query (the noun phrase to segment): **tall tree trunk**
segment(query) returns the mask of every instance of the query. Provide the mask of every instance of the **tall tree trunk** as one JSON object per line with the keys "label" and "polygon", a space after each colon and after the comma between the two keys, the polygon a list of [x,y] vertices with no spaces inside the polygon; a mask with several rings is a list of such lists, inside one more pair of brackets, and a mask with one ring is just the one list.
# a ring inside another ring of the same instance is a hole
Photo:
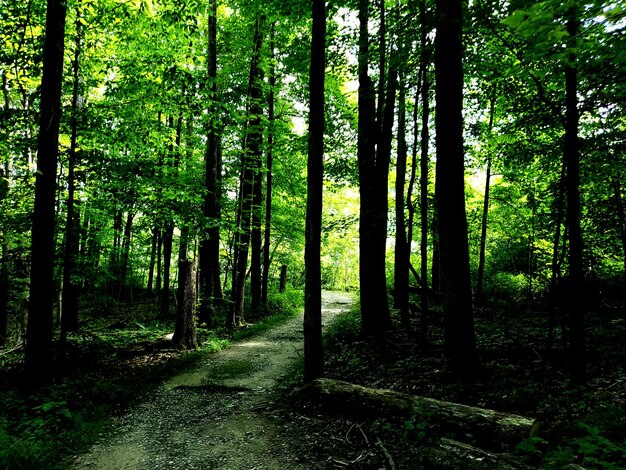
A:
{"label": "tall tree trunk", "polygon": [[155,290],[157,298],[160,298],[161,293],[162,277],[162,258],[163,236],[161,229],[157,229],[157,244],[156,267],[156,271]]}
{"label": "tall tree trunk", "polygon": [[406,133],[406,112],[405,83],[401,76],[400,81],[398,116],[397,147],[397,160],[395,194],[396,234],[394,260],[394,306],[400,310],[400,318],[405,329],[409,329],[409,302],[408,294],[410,249],[406,234],[405,211],[405,202],[404,198],[406,175],[407,154]]}
{"label": "tall tree trunk", "polygon": [[250,237],[250,229],[252,214],[254,177],[259,170],[262,156],[262,126],[261,115],[263,110],[262,103],[263,73],[260,64],[260,59],[263,40],[263,34],[265,19],[264,15],[259,15],[256,24],[252,57],[250,69],[248,99],[248,120],[242,160],[241,189],[239,197],[238,220],[237,231],[235,235],[235,253],[233,265],[233,277],[230,314],[226,325],[231,329],[243,324],[244,319],[244,303],[245,285]]}
{"label": "tall tree trunk", "polygon": [[174,226],[173,222],[169,222],[163,232],[163,278],[161,295],[160,312],[161,316],[165,317],[169,316],[170,308],[170,283],[171,259],[173,240],[173,234]]}
{"label": "tall tree trunk", "polygon": [[25,357],[25,377],[28,384],[33,387],[48,382],[52,376],[52,358],[53,316],[55,288],[54,275],[55,192],[61,108],[61,91],[63,72],[63,61],[66,6],[64,0],[48,0],[43,53],[43,71],[41,88],[39,132],[32,234],[30,293],[29,311]]}
{"label": "tall tree trunk", "polygon": [[208,107],[210,122],[207,134],[207,144],[205,158],[205,184],[207,191],[204,202],[203,213],[208,220],[210,225],[201,239],[199,250],[200,299],[199,320],[209,326],[213,324],[214,309],[216,302],[222,298],[219,257],[220,245],[220,236],[219,223],[221,216],[221,156],[219,134],[219,107],[217,91],[217,0],[209,0],[208,31],[208,85],[210,92]]}
{"label": "tall tree trunk", "polygon": [[[376,147],[376,137],[379,133],[376,123],[375,90],[368,72],[369,46],[369,35],[368,31],[369,13],[367,0],[359,0],[359,43],[358,64],[359,76],[358,109],[359,118],[358,127],[358,141],[357,145],[360,197],[359,241],[360,239],[359,255],[360,303],[363,335],[372,336],[382,336],[388,325],[389,316],[387,300],[384,252],[380,253],[381,213],[381,183],[384,177],[386,183],[387,173],[381,174],[383,170],[378,166]],[[386,207],[384,221],[386,227]]]}
{"label": "tall tree trunk", "polygon": [[437,168],[436,179],[441,271],[445,324],[445,346],[447,359],[451,369],[456,375],[468,377],[476,368],[477,361],[473,315],[466,218],[465,209],[462,101],[463,83],[462,52],[462,0],[437,0],[437,28],[435,44],[436,101],[437,105],[436,122]]}
{"label": "tall tree trunk", "polygon": [[273,162],[273,149],[275,125],[275,92],[276,82],[275,59],[274,28],[273,24],[271,29],[270,50],[270,61],[269,84],[270,86],[268,104],[268,117],[266,177],[266,195],[265,218],[265,226],[263,252],[263,271],[261,301],[263,306],[267,309],[268,303],[268,295],[269,273],[271,261],[270,251],[271,233],[272,209],[272,192],[273,176],[272,172]]}
{"label": "tall tree trunk", "polygon": [[583,384],[586,379],[584,320],[585,306],[583,266],[583,245],[580,221],[581,216],[580,195],[580,178],[578,128],[579,118],[577,94],[576,38],[579,27],[579,23],[576,12],[576,8],[572,7],[567,26],[569,37],[568,41],[569,59],[565,70],[566,90],[566,113],[564,158],[566,163],[567,223],[569,234],[569,251],[568,255],[569,275],[569,293],[566,297],[566,309],[569,315],[570,378],[574,384]]}
{"label": "tall tree trunk", "polygon": [[[485,189],[483,203],[483,209],[481,223],[481,234],[479,250],[479,262],[477,276],[477,284],[475,296],[476,299],[482,299],[483,293],[483,285],[485,261],[487,226],[488,217],[491,173],[492,158],[491,149],[488,149],[487,164],[485,183]],[[494,115],[495,99],[491,98],[488,128],[489,139],[492,132]]]}
{"label": "tall tree trunk", "polygon": [[622,195],[620,182],[614,178],[612,182],[614,191],[614,195],[616,203],[617,213],[619,225],[619,231],[622,245],[623,255],[623,264],[624,268],[623,279],[623,306],[622,304],[623,315],[626,315],[626,217]]}
{"label": "tall tree trunk", "polygon": [[307,204],[306,227],[305,266],[304,352],[304,381],[309,382],[323,375],[323,361],[321,307],[321,262],[320,255],[321,243],[324,141],[324,103],[326,15],[324,0],[314,0],[312,7],[313,26],[312,31],[310,73],[309,87],[310,99],[308,149]]}
{"label": "tall tree trunk", "polygon": [[155,269],[155,263],[157,247],[158,236],[158,232],[157,228],[153,228],[152,231],[151,246],[149,266],[148,277],[147,292],[148,296],[152,296],[153,294],[154,273]]}
{"label": "tall tree trunk", "polygon": [[70,125],[71,129],[70,144],[68,159],[68,177],[67,216],[65,230],[65,246],[63,266],[63,296],[61,320],[61,336],[64,341],[68,332],[78,332],[79,285],[77,280],[78,272],[77,262],[79,250],[80,226],[80,209],[75,196],[76,186],[75,170],[79,163],[77,152],[77,134],[80,93],[79,87],[80,83],[80,57],[82,45],[82,24],[81,5],[80,1],[76,4],[77,13],[73,65],[73,81]]}
{"label": "tall tree trunk", "polygon": [[556,200],[555,217],[555,230],[553,238],[553,242],[551,262],[550,290],[549,297],[550,298],[547,325],[546,354],[547,356],[551,355],[554,346],[555,338],[555,332],[559,303],[557,292],[557,287],[561,276],[561,272],[560,268],[561,264],[559,253],[561,245],[561,233],[563,221],[564,211],[565,173],[565,162],[563,161]]}
{"label": "tall tree trunk", "polygon": [[261,225],[263,217],[263,183],[262,161],[260,157],[255,166],[253,178],[252,215],[251,236],[250,249],[251,247],[250,262],[250,284],[251,310],[255,315],[259,314],[262,304],[261,300],[262,266],[262,238]]}
{"label": "tall tree trunk", "polygon": [[[9,286],[9,254],[8,231],[4,224],[0,224],[0,346],[6,345],[8,318]],[[0,204],[6,199],[10,191],[11,167],[10,155],[6,155],[4,165],[0,165]],[[7,84],[6,74],[2,72],[2,81],[3,95],[5,100],[4,108],[7,113],[11,107]]]}
{"label": "tall tree trunk", "polygon": [[429,68],[431,56],[427,39],[427,32],[426,1],[422,0],[420,4],[420,15],[421,21],[420,40],[422,52],[421,57],[422,93],[422,107],[420,171],[420,212],[421,226],[420,249],[420,267],[422,283],[420,313],[420,333],[423,345],[427,343],[429,324],[428,261],[428,235],[429,231],[428,208],[429,158],[429,127],[428,123],[430,111],[430,89]]}

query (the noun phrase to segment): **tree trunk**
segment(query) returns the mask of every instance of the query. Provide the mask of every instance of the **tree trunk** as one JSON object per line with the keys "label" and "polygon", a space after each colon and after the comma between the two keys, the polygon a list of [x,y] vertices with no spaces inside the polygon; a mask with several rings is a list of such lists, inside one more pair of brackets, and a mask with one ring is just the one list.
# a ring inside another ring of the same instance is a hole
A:
{"label": "tree trunk", "polygon": [[212,327],[215,303],[222,298],[219,257],[220,245],[221,193],[221,153],[219,137],[219,129],[217,85],[217,0],[209,0],[208,31],[208,85],[210,92],[208,107],[208,112],[211,118],[207,134],[207,144],[205,158],[205,184],[207,191],[204,202],[203,213],[211,224],[201,239],[199,250],[200,292],[200,306],[199,315],[200,321]]}
{"label": "tree trunk", "polygon": [[[475,296],[476,299],[482,299],[483,293],[483,285],[485,261],[487,226],[489,206],[489,202],[491,171],[492,157],[490,148],[487,158],[487,165],[485,183],[485,189],[483,203],[483,209],[481,223],[481,234],[479,250],[479,262],[477,276],[477,284]],[[488,129],[489,139],[491,137],[494,115],[495,99],[491,98]]]}
{"label": "tree trunk", "polygon": [[41,87],[39,132],[32,234],[30,293],[26,351],[25,352],[25,378],[28,385],[34,387],[47,382],[52,378],[52,352],[54,294],[55,296],[54,265],[55,199],[61,105],[61,96],[66,8],[65,2],[61,0],[47,0],[47,7],[44,46],[43,51],[43,71]]}
{"label": "tree trunk", "polygon": [[268,299],[269,273],[271,261],[270,253],[271,233],[272,209],[272,192],[273,176],[272,172],[273,162],[273,149],[275,126],[275,92],[276,82],[275,59],[274,28],[273,24],[271,29],[270,52],[270,67],[269,84],[270,86],[268,104],[267,161],[266,176],[266,193],[265,224],[263,256],[263,271],[261,301],[263,306],[267,309]]}
{"label": "tree trunk", "polygon": [[287,265],[282,263],[281,268],[279,282],[279,292],[282,293],[284,292],[286,288],[287,276]]}
{"label": "tree trunk", "polygon": [[[379,166],[376,149],[376,137],[379,133],[376,123],[375,90],[368,73],[369,43],[368,25],[369,21],[368,0],[359,0],[359,49],[358,58],[359,80],[358,103],[358,142],[357,146],[360,196],[359,239],[360,241],[359,254],[360,303],[363,335],[372,336],[382,336],[388,327],[389,313],[387,301],[385,263],[385,252],[381,250],[380,244],[382,229],[379,225],[384,221],[386,231],[386,218],[387,206],[384,207],[384,220],[380,212],[382,207],[381,195],[386,199],[386,184],[383,196],[380,186],[384,179],[385,185],[387,180],[388,173],[382,174],[384,170]],[[380,152],[381,158],[385,152]],[[382,244],[383,250],[386,244]]]}
{"label": "tree trunk", "polygon": [[162,231],[159,229],[157,229],[157,250],[156,271],[155,290],[157,298],[159,298],[161,293],[162,275],[162,252],[163,240]]}
{"label": "tree trunk", "polygon": [[426,1],[422,0],[420,4],[421,32],[420,30],[422,52],[421,57],[422,93],[422,112],[420,170],[420,212],[421,226],[420,249],[420,265],[422,284],[420,312],[420,336],[424,345],[428,343],[429,315],[428,274],[428,234],[429,230],[428,211],[429,156],[429,127],[428,123],[430,111],[430,85],[429,74],[430,54],[427,41],[427,32]]}
{"label": "tree trunk", "polygon": [[626,217],[621,191],[621,187],[620,183],[617,179],[613,179],[613,183],[614,195],[616,203],[617,213],[619,225],[619,231],[622,245],[623,255],[623,264],[624,268],[623,279],[623,303],[622,307],[623,313],[626,319]]}
{"label": "tree trunk", "polygon": [[436,122],[437,168],[436,176],[441,275],[445,321],[445,340],[446,356],[450,367],[455,375],[469,378],[476,369],[477,361],[473,314],[466,217],[465,210],[462,101],[463,81],[462,54],[462,0],[437,0],[437,30],[435,42],[436,100],[437,105]]}
{"label": "tree trunk", "polygon": [[327,406],[346,412],[355,412],[361,417],[366,414],[372,416],[412,416],[428,421],[433,427],[433,433],[454,438],[471,439],[472,443],[494,450],[500,450],[510,445],[511,449],[525,438],[535,435],[539,429],[539,422],[533,418],[429,398],[397,392],[387,389],[375,389],[337,380],[322,378],[314,381],[310,390],[314,396]]}
{"label": "tree trunk", "polygon": [[397,146],[397,161],[395,193],[396,231],[394,267],[394,306],[400,310],[400,317],[404,328],[408,331],[410,327],[409,320],[409,300],[408,293],[410,250],[409,241],[407,241],[405,218],[405,202],[404,198],[406,174],[407,154],[406,135],[406,112],[405,87],[404,81],[401,77],[400,82],[398,117]]}
{"label": "tree trunk", "polygon": [[584,384],[586,379],[584,319],[585,307],[583,264],[583,245],[580,221],[581,216],[580,195],[580,178],[578,128],[579,117],[577,95],[576,39],[579,24],[574,6],[567,24],[567,29],[569,34],[568,45],[570,49],[568,64],[565,71],[566,87],[566,115],[564,156],[567,174],[566,182],[567,202],[567,223],[569,235],[569,250],[568,254],[569,276],[569,293],[566,297],[566,310],[569,316],[570,378],[574,384]]}
{"label": "tree trunk", "polygon": [[175,330],[172,341],[175,346],[179,349],[189,350],[197,348],[197,343],[194,314],[196,297],[195,270],[195,264],[191,261],[180,259],[179,264],[178,308],[177,306]]}
{"label": "tree trunk", "polygon": [[67,183],[68,187],[67,206],[67,216],[65,230],[65,245],[63,265],[63,296],[61,320],[61,336],[64,341],[68,332],[78,332],[79,285],[77,279],[79,273],[77,264],[80,240],[80,210],[75,195],[76,186],[75,171],[80,162],[77,153],[77,134],[80,93],[79,87],[80,81],[80,57],[82,45],[82,30],[80,0],[76,8],[77,13],[75,46],[73,62],[73,81],[70,125],[71,129],[70,144],[68,155],[68,172]]}
{"label": "tree trunk", "polygon": [[158,234],[158,230],[154,227],[152,231],[151,248],[149,266],[148,278],[147,291],[148,296],[152,296],[153,294],[154,273],[155,269],[155,261],[157,248]]}
{"label": "tree trunk", "polygon": [[252,57],[250,69],[248,99],[248,120],[242,161],[241,184],[241,191],[239,196],[238,223],[235,238],[235,254],[233,264],[233,276],[230,314],[226,325],[232,329],[244,323],[244,304],[245,282],[247,267],[253,199],[253,188],[255,175],[259,168],[262,155],[262,123],[261,118],[262,110],[263,76],[260,62],[265,19],[264,15],[259,15],[256,24]]}
{"label": "tree trunk", "polygon": [[312,16],[313,20],[312,31],[310,73],[309,89],[310,93],[307,180],[307,198],[305,264],[304,350],[304,381],[308,382],[323,375],[322,321],[321,308],[321,261],[320,257],[321,241],[324,143],[324,102],[326,13],[324,0],[314,0],[312,6]]}
{"label": "tree trunk", "polygon": [[250,246],[251,250],[250,259],[250,284],[251,312],[256,315],[260,314],[260,309],[262,305],[261,299],[262,281],[262,239],[261,222],[263,218],[262,209],[263,211],[263,180],[262,161],[260,157],[255,162],[252,203],[252,214],[251,237]]}
{"label": "tree trunk", "polygon": [[119,276],[120,274],[119,283],[119,291],[117,296],[119,300],[126,298],[127,276],[129,260],[132,226],[134,215],[131,208],[129,208],[124,229],[123,241],[121,249],[120,267]]}
{"label": "tree trunk", "polygon": [[170,312],[170,280],[171,260],[173,240],[173,234],[174,226],[173,222],[170,221],[163,232],[163,279],[161,295],[160,314],[163,317],[168,317]]}

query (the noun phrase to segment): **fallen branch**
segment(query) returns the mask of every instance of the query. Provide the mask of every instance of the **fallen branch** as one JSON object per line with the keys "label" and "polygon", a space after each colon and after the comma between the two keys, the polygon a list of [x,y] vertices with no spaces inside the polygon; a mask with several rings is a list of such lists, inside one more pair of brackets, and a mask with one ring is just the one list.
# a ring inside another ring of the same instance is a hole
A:
{"label": "fallen branch", "polygon": [[520,470],[528,467],[507,454],[497,454],[460,442],[450,439],[442,438],[438,443],[432,446],[425,448],[420,451],[420,463],[426,468],[438,470],[443,469],[455,470],[459,469],[470,470]]}
{"label": "fallen branch", "polygon": [[376,442],[377,446],[379,447],[386,458],[388,462],[390,470],[395,470],[396,466],[394,461],[391,455],[384,445],[383,444],[381,440],[377,437]]}
{"label": "fallen branch", "polygon": [[3,351],[1,354],[0,352],[0,357],[4,356],[17,351],[23,348],[24,346],[24,342],[22,342],[18,344],[18,345],[11,349],[6,351]]}

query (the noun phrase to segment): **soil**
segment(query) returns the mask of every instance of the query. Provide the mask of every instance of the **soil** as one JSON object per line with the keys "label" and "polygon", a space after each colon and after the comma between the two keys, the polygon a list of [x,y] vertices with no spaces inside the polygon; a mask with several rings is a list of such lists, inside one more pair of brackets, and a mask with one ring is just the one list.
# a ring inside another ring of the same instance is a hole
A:
{"label": "soil", "polygon": [[[328,444],[333,438],[309,431],[325,427],[308,413],[301,414],[285,408],[277,392],[293,372],[295,364],[302,355],[303,345],[302,314],[280,326],[238,343],[229,348],[210,355],[198,367],[170,378],[123,415],[115,418],[111,429],[86,454],[76,457],[72,465],[75,469],[250,469],[292,469],[331,468],[345,463],[334,458]],[[355,301],[354,295],[338,292],[323,292],[323,322],[326,326],[337,315],[350,309]],[[345,433],[343,427],[355,425],[336,421],[332,426],[333,433]]]}

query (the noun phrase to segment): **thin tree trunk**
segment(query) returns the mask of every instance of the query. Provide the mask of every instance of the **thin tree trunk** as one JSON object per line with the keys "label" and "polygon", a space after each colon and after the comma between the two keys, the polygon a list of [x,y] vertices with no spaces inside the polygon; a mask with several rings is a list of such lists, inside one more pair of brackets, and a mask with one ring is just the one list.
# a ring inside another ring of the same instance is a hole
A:
{"label": "thin tree trunk", "polygon": [[561,173],[559,180],[558,193],[556,202],[555,231],[553,239],[553,246],[551,264],[550,291],[550,302],[548,314],[547,334],[546,345],[546,355],[550,356],[554,347],[558,304],[557,287],[561,274],[560,266],[559,251],[561,244],[561,233],[563,220],[564,210],[565,174],[565,162],[563,162]]}
{"label": "thin tree trunk", "polygon": [[59,133],[61,109],[61,96],[66,8],[66,3],[61,0],[47,0],[47,6],[45,35],[43,51],[43,72],[41,89],[39,133],[32,233],[30,299],[25,358],[25,376],[27,384],[33,388],[47,382],[52,378],[52,357],[53,317],[55,286],[54,277],[55,189],[58,155]]}
{"label": "thin tree trunk", "polygon": [[[8,318],[9,286],[9,254],[8,231],[4,224],[0,224],[0,346],[6,345]],[[4,165],[0,165],[0,204],[6,199],[10,191],[11,167],[10,155],[6,155]],[[3,96],[5,100],[4,108],[7,113],[10,108],[10,99],[7,86],[6,74],[2,73]]]}
{"label": "thin tree trunk", "polygon": [[129,208],[124,229],[123,241],[121,249],[120,272],[118,298],[120,301],[126,297],[126,288],[130,249],[132,225],[134,214],[131,208]]}
{"label": "thin tree trunk", "polygon": [[476,367],[477,361],[473,314],[466,217],[465,210],[462,100],[463,80],[462,57],[462,0],[437,0],[437,30],[435,42],[436,101],[437,105],[436,122],[437,165],[436,181],[443,298],[445,321],[445,346],[448,363],[451,369],[457,376],[470,377]]}
{"label": "thin tree trunk", "polygon": [[154,273],[155,269],[155,261],[157,248],[158,234],[158,230],[154,227],[152,231],[151,247],[150,256],[148,277],[147,292],[148,296],[152,296],[153,294]]}
{"label": "thin tree trunk", "polygon": [[162,256],[163,237],[161,229],[157,229],[157,250],[156,273],[155,290],[157,298],[161,295],[162,273]]}
{"label": "thin tree trunk", "polygon": [[422,283],[420,313],[420,333],[422,342],[425,346],[428,342],[429,316],[428,271],[428,235],[429,231],[428,210],[429,157],[429,127],[428,123],[430,111],[430,84],[429,75],[430,53],[427,41],[427,32],[426,1],[422,0],[420,4],[421,32],[420,30],[422,52],[421,56],[422,94],[422,112],[420,170],[420,210],[421,226],[420,249],[420,263]]}
{"label": "thin tree trunk", "polygon": [[313,24],[312,29],[310,74],[310,96],[308,158],[305,266],[304,352],[304,381],[309,382],[323,375],[322,321],[321,308],[321,262],[320,257],[321,241],[324,141],[324,95],[326,16],[324,0],[314,0],[312,7]]}
{"label": "thin tree trunk", "polygon": [[275,60],[274,27],[273,24],[271,29],[270,52],[270,67],[269,84],[270,86],[268,104],[268,121],[266,185],[265,229],[264,236],[263,261],[263,271],[261,301],[263,306],[267,309],[268,303],[268,296],[269,274],[271,260],[270,253],[271,233],[272,211],[272,190],[273,176],[272,172],[273,162],[273,150],[275,117],[274,115],[276,79]]}
{"label": "thin tree trunk", "polygon": [[243,155],[237,229],[235,236],[235,253],[233,265],[233,277],[230,314],[227,321],[227,326],[232,329],[244,323],[244,305],[245,285],[250,237],[250,229],[252,214],[254,177],[260,166],[261,157],[262,129],[261,125],[263,76],[260,64],[260,59],[263,40],[263,34],[265,19],[264,15],[259,15],[255,28],[254,43],[250,71],[248,96],[249,100],[248,109],[248,120]]}
{"label": "thin tree trunk", "polygon": [[569,316],[570,378],[574,384],[583,384],[586,380],[585,340],[584,328],[585,298],[583,292],[584,286],[583,263],[583,244],[580,221],[581,216],[580,195],[580,178],[578,128],[579,118],[577,94],[576,38],[579,25],[575,7],[572,7],[567,26],[569,35],[568,46],[570,50],[568,64],[565,69],[566,91],[566,118],[564,156],[567,172],[566,184],[567,200],[567,223],[569,234],[569,251],[568,255],[569,273],[569,293],[566,297],[566,306]]}
{"label": "thin tree trunk", "polygon": [[624,273],[623,274],[623,307],[622,305],[623,315],[626,315],[626,217],[623,200],[621,192],[621,187],[620,183],[617,179],[613,179],[613,183],[614,195],[616,203],[617,213],[619,225],[619,231],[622,244]]}
{"label": "thin tree trunk", "polygon": [[217,0],[209,0],[208,29],[208,87],[210,91],[208,107],[208,112],[211,118],[207,134],[207,144],[205,158],[205,184],[207,191],[204,202],[203,213],[211,224],[201,239],[199,250],[199,265],[200,299],[199,320],[212,327],[215,305],[222,297],[219,256],[220,246],[220,233],[219,224],[221,217],[221,153],[219,135],[217,76]]}
{"label": "thin tree trunk", "polygon": [[76,185],[75,170],[79,163],[77,152],[77,134],[80,93],[79,87],[80,81],[80,58],[82,43],[81,5],[79,0],[76,6],[77,11],[75,48],[73,62],[73,82],[70,125],[71,129],[70,144],[68,159],[68,177],[67,216],[65,230],[65,246],[63,272],[63,296],[61,320],[61,337],[63,343],[68,332],[78,332],[79,286],[77,280],[78,273],[77,260],[79,251],[80,225],[80,210],[75,195]]}
{"label": "thin tree trunk", "polygon": [[406,129],[406,111],[405,86],[402,76],[400,82],[398,116],[397,145],[397,162],[395,192],[396,232],[394,267],[394,306],[400,310],[400,317],[404,328],[408,331],[410,327],[409,322],[409,301],[408,294],[410,251],[409,243],[406,236],[405,207],[404,193],[405,189],[407,156],[407,146],[405,137]]}
{"label": "thin tree trunk", "polygon": [[163,276],[161,296],[160,311],[161,316],[165,317],[169,316],[170,308],[170,282],[171,260],[174,224],[170,221],[163,232]]}
{"label": "thin tree trunk", "polygon": [[253,178],[252,215],[251,234],[250,249],[251,247],[250,262],[250,286],[251,310],[254,315],[258,315],[262,304],[261,300],[262,280],[262,239],[261,224],[263,217],[263,187],[262,183],[264,174],[262,168],[262,159],[258,158],[255,166]]}
{"label": "thin tree trunk", "polygon": [[[486,175],[485,182],[485,189],[483,203],[483,209],[481,223],[481,234],[479,250],[479,262],[477,276],[477,284],[475,296],[476,299],[482,299],[483,293],[483,285],[485,261],[487,226],[489,207],[489,201],[492,158],[491,150],[488,150]],[[494,117],[495,99],[491,98],[488,128],[489,139],[491,137]]]}

